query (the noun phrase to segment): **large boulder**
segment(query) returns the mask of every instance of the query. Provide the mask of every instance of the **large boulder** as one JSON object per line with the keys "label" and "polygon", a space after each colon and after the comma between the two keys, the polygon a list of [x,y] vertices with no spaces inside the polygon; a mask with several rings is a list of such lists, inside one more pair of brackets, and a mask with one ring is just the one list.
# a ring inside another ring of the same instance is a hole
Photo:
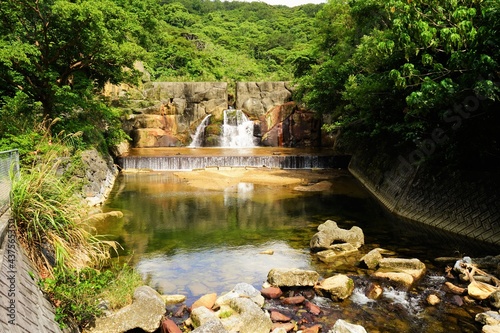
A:
{"label": "large boulder", "polygon": [[140,329],[146,332],[155,332],[160,326],[161,320],[166,311],[164,302],[160,295],[155,290],[148,286],[141,286],[135,290],[132,304],[123,308],[117,312],[109,316],[101,318],[97,318],[94,327],[87,332],[92,333],[121,333],[136,329]]}
{"label": "large boulder", "polygon": [[341,244],[335,244],[331,245],[329,249],[317,252],[316,254],[321,261],[328,263],[336,261],[340,257],[350,255],[358,252],[358,248],[353,245],[349,243],[343,243]]}
{"label": "large boulder", "polygon": [[379,269],[371,276],[378,278],[386,279],[399,285],[407,289],[410,287],[425,274],[426,269],[425,265],[420,260],[416,259],[388,258],[385,258],[379,261],[378,265]]}
{"label": "large boulder", "polygon": [[339,274],[332,277],[326,279],[317,284],[314,288],[317,294],[324,297],[329,297],[335,301],[341,301],[349,297],[353,293],[354,287],[354,281],[347,276],[342,274]]}
{"label": "large boulder", "polygon": [[264,114],[275,106],[284,104],[290,101],[292,96],[291,88],[287,82],[236,82],[236,108],[244,110],[246,114],[247,114],[254,118],[258,118],[259,116]]}
{"label": "large boulder", "polygon": [[357,248],[364,244],[364,235],[362,229],[354,225],[350,230],[339,228],[336,222],[331,220],[329,220],[318,226],[318,231],[312,238],[310,242],[311,250],[315,252],[328,249],[335,243],[349,243]]}
{"label": "large boulder", "polygon": [[318,282],[319,276],[317,272],[309,270],[294,269],[278,268],[274,268],[269,271],[267,278],[267,280],[271,285],[281,287],[306,286],[314,286]]}
{"label": "large boulder", "polygon": [[241,297],[248,298],[255,302],[259,307],[263,307],[264,303],[264,298],[258,290],[251,285],[247,283],[239,283],[229,292],[221,296],[215,301],[215,305],[218,307],[229,304],[229,301],[232,299]]}
{"label": "large boulder", "polygon": [[373,249],[365,255],[360,259],[360,262],[369,269],[375,269],[383,258],[381,254],[378,249]]}
{"label": "large boulder", "polygon": [[272,322],[269,316],[256,304],[251,300],[247,298],[234,298],[229,301],[229,305],[236,313],[232,316],[222,320],[223,325],[228,331],[244,333],[267,333],[271,330]]}

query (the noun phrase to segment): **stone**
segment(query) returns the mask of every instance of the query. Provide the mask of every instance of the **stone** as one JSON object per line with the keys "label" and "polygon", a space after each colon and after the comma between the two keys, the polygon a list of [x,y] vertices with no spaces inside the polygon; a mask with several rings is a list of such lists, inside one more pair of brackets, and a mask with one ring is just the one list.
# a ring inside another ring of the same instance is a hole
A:
{"label": "stone", "polygon": [[292,318],[283,314],[278,311],[274,310],[273,309],[270,313],[270,317],[273,322],[287,322],[291,320]]}
{"label": "stone", "polygon": [[484,325],[482,329],[482,333],[500,333],[500,325]]}
{"label": "stone", "polygon": [[203,325],[211,321],[215,320],[219,320],[217,314],[213,311],[209,309],[204,306],[200,306],[195,308],[191,311],[191,313],[190,318],[192,322],[194,327],[198,327]]}
{"label": "stone", "polygon": [[492,326],[496,325],[500,325],[500,314],[496,311],[486,311],[488,312],[478,313],[475,317],[475,321],[480,323],[483,325],[492,325]]}
{"label": "stone", "polygon": [[160,295],[155,290],[148,286],[141,286],[135,289],[133,299],[133,303],[123,308],[107,317],[96,318],[95,327],[88,331],[92,333],[120,333],[139,328],[146,332],[153,332],[159,328],[161,323],[162,318],[166,311],[164,302]]}
{"label": "stone", "polygon": [[497,288],[489,284],[482,282],[477,281],[473,281],[468,285],[467,289],[468,295],[473,298],[477,300],[484,300],[489,298],[491,294],[497,291]]}
{"label": "stone", "polygon": [[167,305],[172,304],[176,304],[184,302],[186,300],[186,296],[184,295],[161,295],[162,298]]}
{"label": "stone", "polygon": [[338,319],[331,330],[328,331],[328,333],[367,333],[367,332],[363,326],[357,325],[349,323],[342,319]]}
{"label": "stone", "polygon": [[264,288],[261,290],[261,294],[266,298],[271,299],[275,299],[281,297],[283,294],[281,288],[277,287],[266,287],[268,288]]}
{"label": "stone", "polygon": [[331,182],[327,181],[320,181],[320,182],[310,185],[305,186],[303,185],[298,186],[294,187],[295,192],[296,191],[303,192],[322,192],[327,191],[331,188],[333,184]]}
{"label": "stone", "polygon": [[369,269],[375,269],[383,258],[381,254],[378,249],[373,249],[360,259],[361,264],[365,266]]}
{"label": "stone", "polygon": [[451,299],[451,303],[457,305],[459,307],[463,306],[464,302],[462,298],[458,295],[453,295]]}
{"label": "stone", "polygon": [[228,318],[225,318],[221,320],[225,328],[229,331],[238,331],[241,333],[269,333],[272,326],[272,322],[268,315],[266,315],[262,309],[250,299],[246,298],[234,298],[229,301],[229,306],[236,312]]}
{"label": "stone", "polygon": [[490,294],[490,295],[488,299],[491,306],[495,308],[500,309],[500,291],[498,290]]}
{"label": "stone", "polygon": [[303,303],[305,301],[305,297],[300,295],[296,296],[293,296],[284,298],[282,301],[283,304],[291,305],[295,305]]}
{"label": "stone", "polygon": [[441,302],[440,298],[436,295],[435,294],[431,294],[427,296],[426,300],[429,305],[434,306],[440,303]]}
{"label": "stone", "polygon": [[338,244],[330,245],[329,249],[317,252],[316,254],[320,260],[326,263],[330,263],[336,261],[340,257],[352,254],[357,252],[358,248],[349,243]]}
{"label": "stone", "polygon": [[384,258],[379,261],[378,270],[372,275],[373,277],[386,279],[408,289],[425,274],[426,269],[425,265],[420,260],[416,259],[388,258]]}
{"label": "stone", "polygon": [[347,276],[342,274],[339,274],[332,277],[327,278],[319,283],[314,287],[317,294],[324,297],[330,297],[334,301],[341,301],[349,297],[353,293],[354,287],[354,281]]}
{"label": "stone", "polygon": [[196,308],[202,306],[206,307],[208,309],[212,309],[213,305],[214,306],[217,299],[217,294],[215,293],[210,293],[212,294],[207,294],[202,296],[192,304],[191,309],[191,311]]}
{"label": "stone", "polygon": [[310,312],[312,314],[317,316],[318,315],[322,312],[321,311],[320,307],[315,304],[311,302],[307,301],[306,303],[305,301],[305,306],[309,313]]}
{"label": "stone", "polygon": [[309,270],[294,269],[278,268],[274,268],[269,271],[267,278],[267,280],[271,285],[281,287],[306,286],[314,286],[318,282],[319,276],[317,272]]}
{"label": "stone", "polygon": [[318,226],[318,231],[312,238],[310,242],[310,246],[311,250],[316,252],[319,251],[329,249],[333,243],[349,243],[358,248],[364,243],[364,235],[362,229],[354,225],[350,230],[342,229],[337,226],[337,223],[331,220],[328,220],[322,224]]}
{"label": "stone", "polygon": [[220,307],[221,305],[228,304],[230,299],[241,297],[245,297],[250,299],[256,303],[261,308],[264,304],[264,298],[258,290],[251,285],[247,283],[238,283],[231,291],[225,294],[220,297],[215,301],[215,305]]}
{"label": "stone", "polygon": [[224,327],[219,319],[215,319],[205,323],[201,326],[190,332],[194,333],[229,333]]}
{"label": "stone", "polygon": [[181,329],[177,326],[173,320],[167,318],[162,321],[161,330],[162,332],[169,333],[182,333]]}
{"label": "stone", "polygon": [[290,331],[294,330],[295,326],[295,324],[293,323],[273,323],[272,327],[273,331],[277,329],[282,329],[286,331],[286,332],[290,332]]}
{"label": "stone", "polygon": [[281,327],[276,327],[275,329],[274,327],[271,333],[285,333],[288,331],[285,328]]}
{"label": "stone", "polygon": [[444,285],[446,290],[456,295],[464,295],[466,292],[466,290],[467,289],[456,286],[450,282],[446,281]]}
{"label": "stone", "polygon": [[371,299],[376,300],[380,298],[380,297],[383,293],[383,289],[379,284],[375,283],[370,283],[367,287],[365,291],[365,296]]}
{"label": "stone", "polygon": [[318,333],[322,330],[322,326],[319,324],[317,324],[310,327],[304,328],[302,330],[301,329],[302,333]]}

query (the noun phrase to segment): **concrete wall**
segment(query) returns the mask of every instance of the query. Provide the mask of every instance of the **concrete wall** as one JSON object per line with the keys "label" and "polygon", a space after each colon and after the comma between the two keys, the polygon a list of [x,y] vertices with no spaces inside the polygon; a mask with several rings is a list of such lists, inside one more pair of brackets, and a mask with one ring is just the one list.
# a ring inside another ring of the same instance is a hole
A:
{"label": "concrete wall", "polygon": [[9,230],[9,218],[11,218],[8,211],[0,217],[0,332],[19,333],[30,333],[34,332],[53,333],[60,333],[62,332],[58,325],[54,319],[54,310],[51,304],[44,296],[37,285],[38,276],[24,252],[17,242],[14,232]]}
{"label": "concrete wall", "polygon": [[392,159],[366,152],[355,154],[351,160],[349,167],[350,172],[391,212],[405,219],[418,222],[428,226],[447,231],[495,245],[500,245],[500,193],[496,184],[485,175],[479,175],[477,180],[466,181],[450,172],[443,171],[438,173],[412,165],[402,156]]}

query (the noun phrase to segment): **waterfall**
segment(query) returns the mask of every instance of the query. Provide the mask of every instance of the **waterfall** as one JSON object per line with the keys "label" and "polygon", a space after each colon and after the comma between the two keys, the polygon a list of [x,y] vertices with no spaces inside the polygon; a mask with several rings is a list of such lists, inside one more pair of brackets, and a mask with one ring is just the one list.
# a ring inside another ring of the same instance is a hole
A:
{"label": "waterfall", "polygon": [[204,136],[204,132],[205,128],[208,124],[209,119],[211,115],[207,115],[198,126],[194,135],[192,139],[193,139],[191,143],[188,147],[194,148],[197,147],[201,147],[203,144]]}
{"label": "waterfall", "polygon": [[222,134],[221,147],[255,147],[253,132],[254,130],[254,125],[253,121],[250,121],[242,111],[237,109],[228,109],[224,111],[224,121],[222,129]]}

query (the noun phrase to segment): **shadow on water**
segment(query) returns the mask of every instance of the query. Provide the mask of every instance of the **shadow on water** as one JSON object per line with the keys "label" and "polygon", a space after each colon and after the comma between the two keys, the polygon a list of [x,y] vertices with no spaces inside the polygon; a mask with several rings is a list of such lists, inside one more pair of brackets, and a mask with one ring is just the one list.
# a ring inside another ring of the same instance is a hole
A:
{"label": "shadow on water", "polygon": [[[465,309],[457,307],[424,307],[424,296],[433,290],[437,290],[444,268],[433,261],[435,257],[460,255],[479,256],[493,254],[491,248],[448,234],[395,219],[378,206],[351,176],[342,171],[331,171],[333,187],[330,191],[319,193],[305,193],[294,191],[292,186],[241,183],[221,191],[205,190],[191,186],[171,172],[136,174],[124,174],[119,177],[104,210],[123,210],[125,218],[105,221],[96,226],[99,233],[109,235],[125,248],[120,255],[122,260],[130,260],[151,286],[166,294],[185,294],[188,305],[204,294],[214,292],[219,294],[231,290],[238,282],[248,282],[259,290],[271,268],[280,267],[311,269],[318,271],[323,278],[339,273],[349,274],[355,280],[356,290],[351,298],[338,304],[318,297],[314,300],[324,310],[324,316],[315,319],[328,327],[338,318],[347,318],[366,327],[369,332],[477,332],[473,319]],[[328,219],[336,220],[341,228],[361,227],[365,235],[365,245],[360,249],[363,254],[378,246],[392,251],[400,257],[418,258],[427,264],[428,274],[413,291],[408,292],[386,289],[383,299],[376,302],[366,299],[362,290],[369,283],[368,273],[356,267],[355,262],[347,260],[327,265],[316,259],[309,251],[309,241],[319,225]],[[272,250],[272,255],[261,253]]]}

